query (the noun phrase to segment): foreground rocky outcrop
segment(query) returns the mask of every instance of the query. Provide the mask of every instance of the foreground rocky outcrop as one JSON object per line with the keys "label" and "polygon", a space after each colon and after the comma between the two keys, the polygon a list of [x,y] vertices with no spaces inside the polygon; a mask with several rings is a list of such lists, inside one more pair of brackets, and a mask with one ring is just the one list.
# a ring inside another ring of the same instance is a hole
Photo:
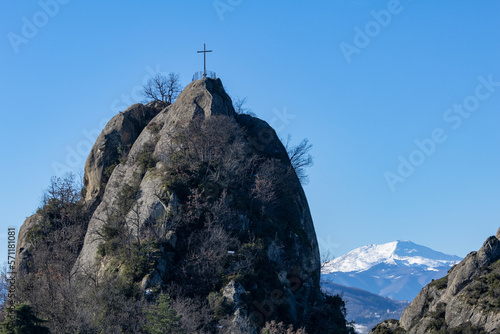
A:
{"label": "foreground rocky outcrop", "polygon": [[[173,298],[167,306],[173,309],[171,323],[179,332],[206,333],[256,333],[271,320],[315,333],[348,333],[353,331],[346,325],[344,304],[340,297],[324,296],[320,289],[320,261],[317,241],[306,197],[286,151],[273,129],[265,122],[252,116],[236,114],[220,80],[207,78],[190,83],[171,106],[155,103],[134,105],[111,120],[98,138],[85,165],[84,188],[81,201],[51,198],[36,216],[29,218],[21,230],[17,258],[26,278],[19,281],[20,301],[29,301],[38,313],[49,320],[50,329],[60,332],[146,332],[154,319],[147,313],[163,295]],[[60,247],[68,256],[52,256]]]}
{"label": "foreground rocky outcrop", "polygon": [[488,238],[479,251],[470,253],[465,259],[451,269],[446,276],[427,285],[404,311],[399,321],[393,320],[383,322],[372,329],[371,333],[500,333],[500,228],[496,235]]}

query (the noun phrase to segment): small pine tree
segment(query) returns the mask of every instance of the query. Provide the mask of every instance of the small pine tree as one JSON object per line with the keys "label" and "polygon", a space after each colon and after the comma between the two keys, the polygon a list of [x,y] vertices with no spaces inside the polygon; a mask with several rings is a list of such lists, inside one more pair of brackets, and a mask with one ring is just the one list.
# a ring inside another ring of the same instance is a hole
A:
{"label": "small pine tree", "polygon": [[14,319],[7,320],[0,325],[0,334],[51,334],[48,328],[42,325],[46,321],[38,318],[34,313],[34,312],[30,305],[26,304],[17,304],[14,309]]}
{"label": "small pine tree", "polygon": [[167,294],[160,294],[160,295],[155,305],[153,305],[150,309],[146,311],[146,324],[143,329],[150,334],[164,334],[173,333],[174,330],[179,328],[179,322],[180,318],[177,314],[175,310],[171,306],[171,297]]}

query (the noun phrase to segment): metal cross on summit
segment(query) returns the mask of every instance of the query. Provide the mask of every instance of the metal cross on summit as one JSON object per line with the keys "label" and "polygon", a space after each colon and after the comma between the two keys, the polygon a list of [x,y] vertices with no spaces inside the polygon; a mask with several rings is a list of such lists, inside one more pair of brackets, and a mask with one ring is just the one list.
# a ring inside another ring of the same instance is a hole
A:
{"label": "metal cross on summit", "polygon": [[203,53],[204,55],[204,68],[203,77],[205,78],[207,76],[206,65],[206,53],[211,52],[213,51],[211,50],[206,50],[206,45],[204,42],[204,50],[202,51],[197,51],[197,53]]}

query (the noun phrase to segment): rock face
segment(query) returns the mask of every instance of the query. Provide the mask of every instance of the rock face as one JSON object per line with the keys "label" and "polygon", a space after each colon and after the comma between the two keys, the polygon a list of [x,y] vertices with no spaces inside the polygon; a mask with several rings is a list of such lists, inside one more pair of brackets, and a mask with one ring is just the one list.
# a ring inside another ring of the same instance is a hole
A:
{"label": "rock face", "polygon": [[16,259],[15,263],[16,271],[20,276],[26,273],[28,269],[27,264],[30,258],[30,253],[31,243],[27,239],[27,232],[35,226],[40,223],[41,219],[40,215],[34,214],[26,219],[19,231],[16,249]]}
{"label": "rock face", "polygon": [[167,104],[160,102],[153,102],[145,106],[141,104],[135,104],[112,118],[105,127],[97,139],[87,159],[85,166],[84,185],[86,190],[85,199],[88,202],[93,202],[101,196],[114,166],[118,164],[121,157],[125,156],[130,148],[144,128]]}
{"label": "rock face", "polygon": [[500,333],[500,245],[499,232],[496,236],[492,236],[487,239],[479,251],[470,253],[465,259],[451,269],[446,276],[427,285],[417,296],[403,313],[397,327],[392,321],[390,328],[384,323],[377,325],[371,333],[382,333],[386,328],[388,333],[413,333],[417,334],[438,332],[443,333]]}

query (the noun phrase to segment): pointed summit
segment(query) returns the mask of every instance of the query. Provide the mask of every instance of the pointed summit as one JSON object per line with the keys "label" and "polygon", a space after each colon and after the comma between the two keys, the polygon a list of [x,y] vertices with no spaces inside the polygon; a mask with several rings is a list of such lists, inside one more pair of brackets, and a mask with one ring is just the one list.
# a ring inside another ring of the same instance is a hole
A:
{"label": "pointed summit", "polygon": [[176,118],[178,117],[182,119],[189,118],[193,118],[198,115],[203,114],[205,118],[214,115],[219,115],[234,116],[235,114],[233,104],[230,97],[225,91],[222,83],[220,79],[204,78],[192,82],[186,86],[170,109],[169,113]]}

